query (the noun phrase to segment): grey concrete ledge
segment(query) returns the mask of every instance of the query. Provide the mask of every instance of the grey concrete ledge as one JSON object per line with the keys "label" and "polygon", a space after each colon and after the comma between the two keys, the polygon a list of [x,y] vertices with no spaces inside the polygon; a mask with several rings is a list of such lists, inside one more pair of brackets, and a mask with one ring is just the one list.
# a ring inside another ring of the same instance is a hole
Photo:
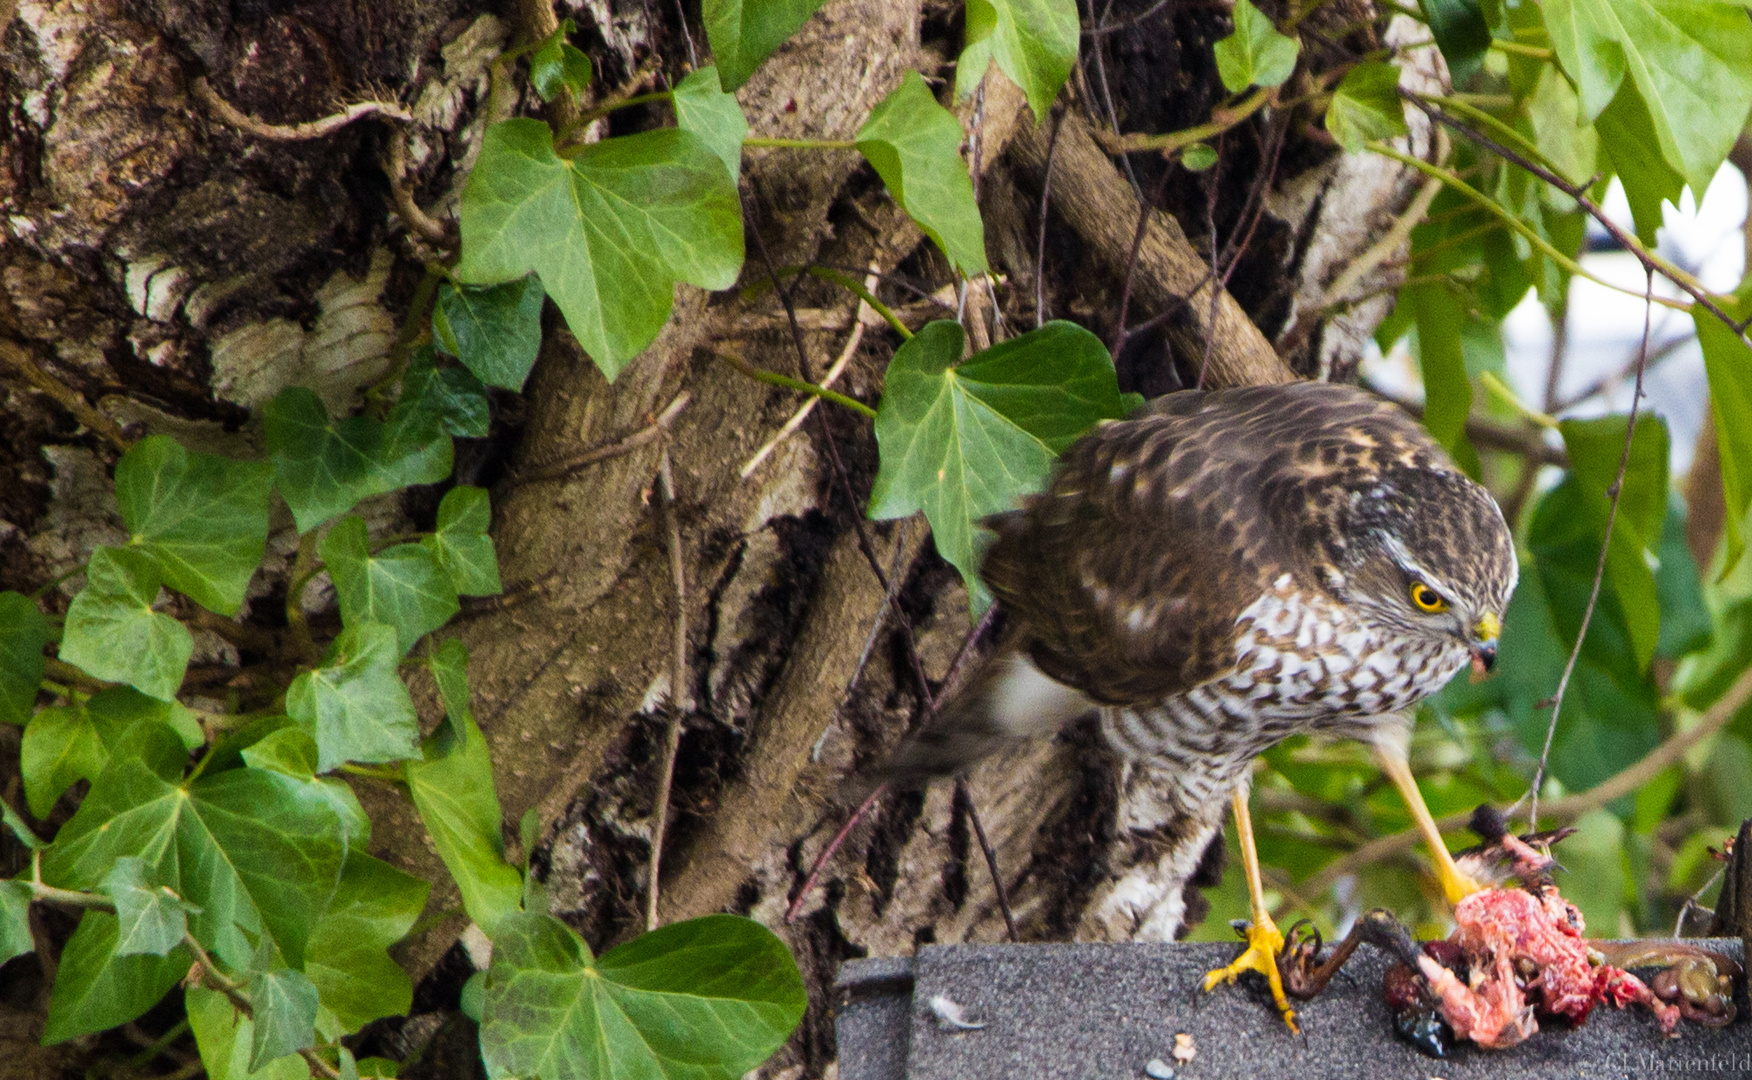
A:
{"label": "grey concrete ledge", "polygon": [[[1446,1061],[1425,1057],[1397,1038],[1379,989],[1386,956],[1365,945],[1320,997],[1298,1009],[1304,1035],[1291,1037],[1261,991],[1233,985],[1206,996],[1198,987],[1204,972],[1232,960],[1239,950],[1226,944],[927,945],[915,958],[855,960],[843,966],[835,989],[842,996],[837,1024],[841,1080],[1022,1080],[1026,1078],[1143,1078],[1153,1058],[1174,1067],[1177,1080],[1320,1080],[1327,1078],[1407,1079],[1707,1077],[1752,1080],[1752,1025],[1743,995],[1737,1022],[1717,1030],[1682,1021],[1677,1037],[1665,1038],[1647,1009],[1599,1007],[1579,1029],[1551,1022],[1526,1043],[1502,1052],[1461,1045]],[[953,1001],[980,1030],[945,1030],[928,1004],[937,996]],[[1188,1065],[1174,1064],[1175,1034],[1190,1034],[1198,1054]],[[1736,958],[1743,955],[1739,940],[1694,941]]]}

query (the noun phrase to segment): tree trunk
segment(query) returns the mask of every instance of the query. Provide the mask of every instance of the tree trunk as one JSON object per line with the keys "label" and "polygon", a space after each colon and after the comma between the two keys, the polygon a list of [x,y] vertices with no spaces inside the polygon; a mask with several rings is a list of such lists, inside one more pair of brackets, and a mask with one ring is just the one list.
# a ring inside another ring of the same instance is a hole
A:
{"label": "tree trunk", "polygon": [[[656,776],[671,697],[686,707],[657,907],[663,921],[726,910],[754,915],[788,940],[807,977],[812,1005],[801,1030],[767,1072],[821,1076],[835,1057],[827,987],[842,959],[1005,935],[964,803],[948,788],[886,798],[851,837],[790,927],[785,904],[848,812],[833,796],[845,773],[883,753],[921,714],[905,627],[936,690],[971,630],[965,591],[914,521],[859,525],[877,463],[870,424],[826,406],[747,469],[801,402],[720,362],[723,353],[814,379],[849,352],[840,390],[874,401],[898,338],[834,286],[806,280],[794,291],[803,353],[771,289],[712,295],[679,286],[674,314],[654,345],[610,386],[553,312],[527,393],[497,397],[493,438],[458,447],[459,480],[491,485],[506,598],[470,608],[452,629],[471,647],[476,710],[494,753],[509,838],[532,807],[541,823],[535,859],[555,910],[599,950],[642,930]],[[312,385],[338,410],[380,373],[432,244],[404,203],[452,230],[456,200],[488,119],[541,109],[532,93],[490,102],[487,65],[554,16],[543,2],[496,9],[471,0],[235,5],[192,0],[0,0],[0,340],[74,391],[80,414],[7,366],[0,443],[0,587],[31,591],[122,532],[105,480],[116,453],[93,426],[102,419],[240,455],[260,453],[252,410],[288,384]],[[996,70],[960,112],[974,139],[988,250],[1001,283],[967,290],[976,339],[1032,328],[1038,292],[1047,316],[1076,319],[1114,343],[1123,302],[1130,332],[1117,356],[1123,388],[1154,395],[1180,387],[1347,376],[1391,301],[1393,225],[1418,185],[1385,159],[1341,156],[1298,109],[1259,114],[1221,137],[1219,176],[1132,155],[1137,187],[1095,141],[1112,104],[1125,131],[1173,131],[1203,122],[1223,99],[1208,45],[1228,29],[1219,8],[1175,6],[1098,40],[1051,118],[1039,126]],[[1167,898],[1148,894],[1149,822],[1087,730],[981,767],[970,786],[1025,939],[1124,938]],[[739,94],[753,134],[845,140],[909,68],[944,77],[960,45],[960,11],[910,0],[833,0]],[[814,262],[900,275],[933,291],[953,282],[942,259],[854,152],[749,149],[741,182],[750,237],[743,285],[762,285],[772,266]],[[673,3],[559,2],[597,63],[599,98],[647,68],[678,78],[692,49]],[[410,806],[382,787],[358,785],[375,823],[371,853],[431,880],[448,881]],[[413,124],[368,117],[318,137],[283,142],[241,129],[198,92],[201,77],[224,102],[268,125],[298,125],[365,98],[401,101]],[[460,913],[403,947],[427,1013],[455,999]],[[676,596],[655,478],[665,446],[672,463],[686,584],[686,686],[670,691]],[[1343,43],[1311,50],[1289,91],[1373,45],[1361,0],[1335,0],[1309,19]],[[39,1048],[15,1001],[0,1036],[27,1075],[50,1075],[65,1052]],[[669,433],[552,479],[540,467],[633,436],[669,411]],[[367,509],[376,520],[428,522],[437,500],[421,491]],[[956,315],[952,288],[945,307],[887,286],[882,293],[912,322]],[[268,626],[284,601],[284,574],[259,576],[255,619]],[[1212,304],[1212,244],[1242,252]],[[616,132],[668,120],[650,108],[616,114]],[[1139,191],[1160,198],[1137,247]],[[285,558],[294,538],[284,509],[271,548]],[[1044,269],[1035,256],[1049,160]],[[1121,0],[1109,18],[1119,24],[1151,7]],[[433,911],[456,907],[448,885],[433,890]],[[436,1025],[401,1025],[405,1049]],[[885,595],[868,559],[893,577]]]}

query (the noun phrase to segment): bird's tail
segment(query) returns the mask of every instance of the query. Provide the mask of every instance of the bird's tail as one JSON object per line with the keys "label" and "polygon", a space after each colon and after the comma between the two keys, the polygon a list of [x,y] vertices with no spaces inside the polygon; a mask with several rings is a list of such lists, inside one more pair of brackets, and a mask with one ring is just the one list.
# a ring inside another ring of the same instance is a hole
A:
{"label": "bird's tail", "polygon": [[982,759],[1015,742],[1051,734],[1096,706],[1094,702],[1081,692],[1046,675],[1022,651],[1012,646],[989,657],[921,729],[908,736],[884,762],[853,777],[842,792],[849,801],[859,801],[883,781],[902,789],[919,787],[934,779],[966,773]]}

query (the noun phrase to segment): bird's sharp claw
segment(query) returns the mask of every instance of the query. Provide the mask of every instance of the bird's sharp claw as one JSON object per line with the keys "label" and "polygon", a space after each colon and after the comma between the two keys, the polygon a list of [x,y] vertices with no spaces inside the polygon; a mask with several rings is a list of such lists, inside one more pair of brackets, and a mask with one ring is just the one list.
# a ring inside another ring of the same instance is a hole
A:
{"label": "bird's sharp claw", "polygon": [[1228,966],[1211,971],[1205,977],[1203,985],[1207,993],[1222,984],[1232,982],[1244,972],[1255,972],[1265,976],[1275,1004],[1285,1023],[1293,1034],[1300,1034],[1294,1011],[1287,999],[1277,961],[1278,956],[1285,948],[1285,939],[1274,923],[1268,918],[1246,927],[1248,946],[1241,956]]}

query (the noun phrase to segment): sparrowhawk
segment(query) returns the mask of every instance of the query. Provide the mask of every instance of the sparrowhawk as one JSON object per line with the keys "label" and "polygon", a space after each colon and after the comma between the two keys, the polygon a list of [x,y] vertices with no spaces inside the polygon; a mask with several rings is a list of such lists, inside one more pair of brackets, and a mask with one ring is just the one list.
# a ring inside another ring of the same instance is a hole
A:
{"label": "sparrowhawk", "polygon": [[1493,497],[1458,470],[1419,424],[1402,410],[1350,386],[1303,382],[1290,385],[1167,394],[1127,419],[1102,423],[1065,452],[1046,491],[986,523],[996,534],[980,573],[1009,618],[1005,641],[929,723],[898,748],[883,772],[900,783],[960,772],[1011,740],[1046,735],[1093,710],[1108,744],[1125,761],[1150,761],[1172,818],[1158,833],[1177,849],[1157,865],[1188,877],[1220,827],[1224,802],[1232,802],[1253,909],[1247,950],[1237,962],[1206,977],[1207,989],[1248,969],[1265,975],[1287,1023],[1295,1027],[1274,960],[1283,940],[1266,911],[1247,805],[1251,762],[1276,741],[1312,731],[1370,742],[1434,850],[1437,873],[1450,902],[1477,888],[1450,858],[1407,765],[1408,710],[1468,664],[1488,670],[1518,570],[1512,538]]}

